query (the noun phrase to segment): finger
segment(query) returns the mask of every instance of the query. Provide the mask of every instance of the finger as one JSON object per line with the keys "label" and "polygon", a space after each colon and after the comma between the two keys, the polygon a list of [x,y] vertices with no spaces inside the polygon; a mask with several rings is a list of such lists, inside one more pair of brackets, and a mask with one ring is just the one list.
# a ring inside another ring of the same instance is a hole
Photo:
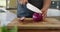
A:
{"label": "finger", "polygon": [[46,14],[43,18],[43,22],[46,18]]}
{"label": "finger", "polygon": [[44,16],[47,14],[47,11],[46,11],[41,15]]}
{"label": "finger", "polygon": [[45,13],[44,11],[43,18],[44,19],[45,19],[47,15],[47,10]]}

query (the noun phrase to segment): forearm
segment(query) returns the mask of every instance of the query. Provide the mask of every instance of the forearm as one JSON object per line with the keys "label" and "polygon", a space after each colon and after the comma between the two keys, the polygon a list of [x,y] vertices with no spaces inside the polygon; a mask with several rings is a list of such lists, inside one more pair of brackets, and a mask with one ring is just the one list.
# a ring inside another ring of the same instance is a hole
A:
{"label": "forearm", "polygon": [[42,10],[47,10],[49,7],[51,3],[51,0],[44,0],[44,2]]}

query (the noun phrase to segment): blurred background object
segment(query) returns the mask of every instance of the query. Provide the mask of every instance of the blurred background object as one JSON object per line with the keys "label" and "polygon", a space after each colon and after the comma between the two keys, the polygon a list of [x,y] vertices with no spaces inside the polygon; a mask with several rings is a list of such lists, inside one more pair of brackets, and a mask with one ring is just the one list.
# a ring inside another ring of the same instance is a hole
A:
{"label": "blurred background object", "polygon": [[6,0],[0,0],[0,7],[4,7],[5,9],[6,5]]}
{"label": "blurred background object", "polygon": [[52,0],[51,3],[51,7],[50,8],[60,9],[60,0]]}
{"label": "blurred background object", "polygon": [[6,0],[6,8],[9,9],[13,9],[17,8],[17,0]]}
{"label": "blurred background object", "polygon": [[6,25],[12,21],[12,20],[16,18],[16,14],[13,13],[8,10],[7,10],[4,8],[0,8],[0,16],[1,26]]}
{"label": "blurred background object", "polygon": [[[17,8],[17,0],[6,0],[6,8]],[[60,0],[51,0],[51,4],[50,8],[57,9],[58,8],[59,10],[60,6]]]}
{"label": "blurred background object", "polygon": [[[0,7],[5,7],[6,9],[10,8],[11,9],[17,9],[17,0],[0,0]],[[51,0],[51,4],[50,8],[57,9],[57,8],[60,9],[60,0]]]}

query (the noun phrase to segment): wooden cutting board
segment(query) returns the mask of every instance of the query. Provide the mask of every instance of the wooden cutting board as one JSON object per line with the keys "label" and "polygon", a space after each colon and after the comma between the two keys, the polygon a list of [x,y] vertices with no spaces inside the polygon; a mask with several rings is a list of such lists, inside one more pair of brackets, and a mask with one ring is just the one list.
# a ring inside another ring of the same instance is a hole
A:
{"label": "wooden cutting board", "polygon": [[15,19],[10,23],[6,26],[12,26],[16,25],[21,28],[27,28],[27,27],[31,29],[32,28],[54,28],[52,27],[56,28],[59,28],[60,26],[60,21],[54,18],[46,18],[45,21],[35,22],[31,19],[33,18],[27,18],[23,21],[25,22],[18,21],[20,20],[17,18]]}

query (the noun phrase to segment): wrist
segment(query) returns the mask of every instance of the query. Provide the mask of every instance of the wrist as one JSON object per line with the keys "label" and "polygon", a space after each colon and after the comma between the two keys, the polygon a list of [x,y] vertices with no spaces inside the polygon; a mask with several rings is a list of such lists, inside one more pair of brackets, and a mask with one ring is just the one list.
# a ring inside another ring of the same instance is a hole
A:
{"label": "wrist", "polygon": [[47,9],[41,9],[42,13],[43,12],[47,11]]}

